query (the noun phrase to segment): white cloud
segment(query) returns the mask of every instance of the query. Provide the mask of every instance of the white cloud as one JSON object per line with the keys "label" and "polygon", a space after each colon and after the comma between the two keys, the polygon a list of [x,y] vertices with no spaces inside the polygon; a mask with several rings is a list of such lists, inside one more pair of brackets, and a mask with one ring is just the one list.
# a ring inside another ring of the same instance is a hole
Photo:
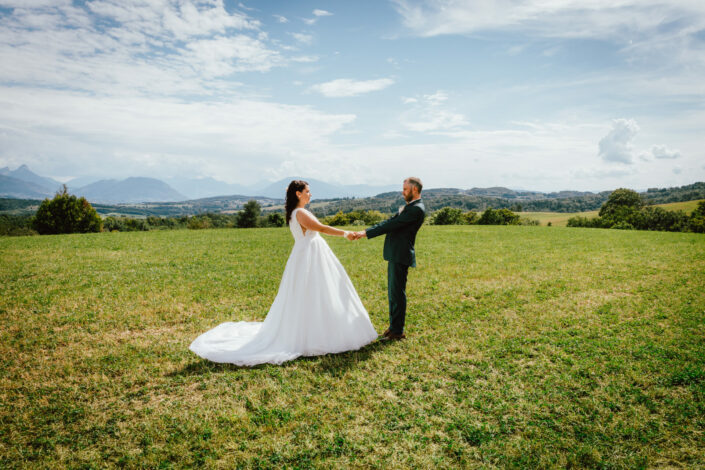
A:
{"label": "white cloud", "polygon": [[680,22],[702,26],[705,21],[705,3],[685,0],[675,0],[668,2],[657,0],[622,0],[618,2],[606,0],[596,0],[589,2],[578,0],[552,1],[540,0],[501,0],[489,2],[469,2],[465,0],[436,0],[429,2],[418,0],[393,0],[397,10],[406,26],[421,36],[433,36],[445,34],[467,34],[486,31],[506,30],[523,31],[547,37],[586,38],[609,38],[620,36],[628,42],[628,33],[646,33],[662,31],[664,25]]}
{"label": "white cloud", "polygon": [[633,145],[632,141],[640,129],[636,122],[630,119],[615,119],[612,124],[612,128],[608,134],[599,141],[599,155],[604,161],[631,164],[633,160]]}
{"label": "white cloud", "polygon": [[468,123],[464,115],[443,107],[444,103],[449,99],[448,95],[445,91],[439,90],[434,93],[423,95],[418,98],[404,98],[402,103],[412,105],[412,109],[404,113],[400,120],[405,128],[414,132],[444,134],[455,132],[466,127]]}
{"label": "white cloud", "polygon": [[355,120],[355,115],[323,113],[306,106],[292,106],[247,99],[235,99],[230,102],[186,102],[176,99],[160,99],[137,97],[101,97],[66,91],[43,90],[14,87],[3,90],[0,96],[0,108],[11,111],[0,114],[0,162],[18,158],[41,171],[55,173],[112,174],[127,176],[144,172],[143,160],[148,159],[165,172],[217,175],[230,172],[236,177],[256,174],[257,168],[276,166],[280,161],[309,154],[313,164],[320,161],[322,149],[329,149],[329,138]]}
{"label": "white cloud", "polygon": [[279,23],[288,23],[289,21],[287,18],[281,15],[273,15],[274,19],[275,17]]}
{"label": "white cloud", "polygon": [[3,16],[0,26],[0,63],[12,63],[13,67],[0,67],[0,83],[10,83],[86,91],[91,93],[126,94],[140,93],[161,95],[231,93],[237,90],[240,84],[232,79],[233,74],[253,71],[264,72],[287,64],[288,59],[269,44],[267,34],[259,29],[260,23],[237,11],[227,12],[221,0],[202,2],[167,0],[159,2],[96,0],[80,6],[57,2],[34,9],[18,8]]}
{"label": "white cloud", "polygon": [[[701,96],[705,90],[702,78],[705,74],[705,39],[702,34],[705,29],[705,2],[689,0],[621,0],[617,1],[603,0],[507,0],[485,1],[449,0],[392,0],[404,24],[413,34],[423,37],[451,35],[518,34],[531,39],[586,39],[612,43],[616,51],[629,62],[631,68],[640,72],[631,74],[629,92],[634,91],[634,87],[649,88],[662,95],[688,94]],[[560,45],[544,49],[544,56],[548,57],[559,51]],[[511,55],[521,52],[523,48],[515,46],[507,51]]]}
{"label": "white cloud", "polygon": [[393,84],[394,80],[386,78],[373,80],[359,81],[348,79],[339,79],[319,84],[313,85],[310,89],[327,97],[349,97],[357,95],[381,90]]}
{"label": "white cloud", "polygon": [[302,20],[305,24],[310,26],[315,24],[316,23],[318,18],[302,18]]}
{"label": "white cloud", "polygon": [[289,59],[293,62],[304,63],[311,63],[316,62],[320,59],[319,58],[318,56],[296,56]]}
{"label": "white cloud", "polygon": [[432,106],[438,106],[443,102],[448,100],[448,94],[445,92],[440,90],[435,93],[430,95],[424,95],[424,99]]}
{"label": "white cloud", "polygon": [[193,53],[185,56],[187,63],[197,66],[205,77],[216,77],[225,76],[236,72],[255,71],[265,72],[284,61],[277,52],[267,49],[262,42],[245,35],[237,35],[229,37],[222,37],[193,41],[188,44],[187,49]]}
{"label": "white cloud", "polygon": [[651,150],[652,155],[657,159],[676,159],[681,157],[680,151],[670,149],[664,145],[654,145]]}
{"label": "white cloud", "polygon": [[331,16],[334,14],[325,10],[319,9],[314,9],[313,11],[313,15],[317,17],[330,16]]}
{"label": "white cloud", "polygon": [[296,41],[300,43],[305,45],[309,45],[312,44],[313,40],[313,35],[309,34],[301,33],[289,33]]}

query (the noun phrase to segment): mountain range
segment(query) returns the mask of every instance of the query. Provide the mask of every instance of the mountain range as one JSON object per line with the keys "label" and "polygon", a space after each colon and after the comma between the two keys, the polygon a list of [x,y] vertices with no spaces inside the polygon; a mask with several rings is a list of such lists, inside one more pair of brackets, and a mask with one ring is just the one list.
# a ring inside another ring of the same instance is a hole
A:
{"label": "mountain range", "polygon": [[[163,180],[134,177],[123,180],[103,180],[84,185],[70,192],[74,194],[85,195],[101,216],[120,215],[135,217],[160,216],[180,216],[207,213],[230,213],[239,211],[248,200],[256,199],[265,213],[283,210],[284,191],[291,178],[251,187],[240,187],[238,191],[257,195],[235,194],[187,199],[186,189],[192,194],[197,190],[207,194],[207,188],[198,184],[211,184],[211,191],[228,192],[236,187],[213,179],[181,179],[178,190]],[[424,189],[423,196],[427,208],[432,211],[445,207],[453,207],[465,210],[483,211],[487,208],[509,208],[515,211],[579,212],[599,209],[612,191],[593,192],[565,191],[547,193],[498,187],[481,188],[475,187],[470,189],[440,188]],[[314,198],[309,208],[320,216],[355,210],[375,210],[385,213],[394,213],[403,202],[398,186],[380,187],[360,185],[338,186],[308,178]],[[24,165],[13,172],[5,168],[0,169],[0,213],[25,214],[35,212],[43,198],[52,196],[60,182],[34,174]],[[686,186],[667,188],[651,188],[640,192],[645,204],[657,204],[705,199],[705,182],[697,182]],[[371,192],[376,195],[369,197],[360,196]]]}
{"label": "mountain range", "polygon": [[[287,186],[292,179],[307,179],[315,198],[322,199],[367,197],[390,191],[399,191],[399,185],[374,186],[368,185],[337,185],[309,178],[291,177],[272,182],[262,182],[250,186],[226,183],[212,178],[162,178],[131,177],[123,180],[107,179],[98,180],[82,177],[71,180],[66,183],[70,193],[85,197],[91,202],[109,204],[151,202],[174,202],[231,195],[257,197],[275,199],[284,199]],[[43,198],[52,196],[61,189],[62,183],[53,179],[41,176],[31,171],[27,165],[23,165],[13,171],[7,167],[0,169],[0,197],[19,198]]]}

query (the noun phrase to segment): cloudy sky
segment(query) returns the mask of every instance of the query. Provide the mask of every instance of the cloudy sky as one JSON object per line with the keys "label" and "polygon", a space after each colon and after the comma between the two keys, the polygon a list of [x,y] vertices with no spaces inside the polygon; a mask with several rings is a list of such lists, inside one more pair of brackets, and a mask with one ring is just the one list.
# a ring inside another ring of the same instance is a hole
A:
{"label": "cloudy sky", "polygon": [[394,184],[409,175],[419,175],[428,187],[504,186],[538,190],[595,190],[676,186],[705,180],[705,2],[690,0],[427,0],[307,1],[137,0],[0,0],[0,167],[27,164],[37,173],[65,180],[72,177],[209,176],[232,183],[248,184],[296,175],[342,183]]}

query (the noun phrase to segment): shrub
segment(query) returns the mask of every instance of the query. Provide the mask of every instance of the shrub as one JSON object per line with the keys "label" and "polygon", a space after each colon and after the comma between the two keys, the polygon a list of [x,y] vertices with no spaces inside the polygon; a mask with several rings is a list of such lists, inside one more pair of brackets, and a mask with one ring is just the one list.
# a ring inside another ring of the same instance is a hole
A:
{"label": "shrub", "polygon": [[519,223],[519,216],[508,209],[504,208],[504,209],[493,210],[492,208],[489,208],[483,212],[478,221],[478,224],[483,225],[514,225]]}
{"label": "shrub", "polygon": [[629,223],[625,221],[620,221],[612,226],[611,228],[615,229],[626,230],[634,230],[634,226]]}
{"label": "shrub", "polygon": [[468,211],[463,214],[463,216],[466,224],[475,224],[478,222],[479,218],[477,212],[472,211]]}
{"label": "shrub", "polygon": [[463,211],[461,209],[449,207],[444,207],[435,212],[432,216],[431,220],[431,224],[436,225],[458,225],[465,224],[466,220],[463,215]]}
{"label": "shrub", "polygon": [[187,224],[187,228],[194,230],[207,229],[211,227],[210,219],[206,216],[195,216],[190,218]]}
{"label": "shrub", "polygon": [[281,213],[275,212],[276,213],[271,213],[267,216],[266,221],[266,226],[273,227],[283,227],[285,224],[285,218]]}
{"label": "shrub", "polygon": [[677,231],[687,231],[689,223],[689,217],[682,211],[669,211],[659,207],[647,206],[637,213],[632,214],[626,221],[631,224],[637,229],[642,230]]}
{"label": "shrub", "polygon": [[536,226],[540,225],[540,224],[539,220],[527,218],[528,217],[520,217],[518,224],[521,225],[532,226]]}
{"label": "shrub", "polygon": [[349,219],[347,215],[342,212],[340,209],[337,213],[324,219],[324,223],[327,225],[336,226],[340,226],[349,225]]}
{"label": "shrub", "polygon": [[96,211],[85,198],[69,194],[65,184],[62,191],[57,193],[53,199],[45,199],[40,205],[35,215],[32,226],[39,234],[53,234],[99,232],[102,230],[102,222]]}
{"label": "shrub", "polygon": [[117,231],[125,231],[125,227],[123,223],[122,219],[110,216],[103,219],[103,230],[108,232]]}
{"label": "shrub", "polygon": [[600,228],[607,228],[611,226],[608,222],[603,219],[599,217],[595,217],[591,218],[580,216],[575,216],[568,219],[567,224],[568,227],[577,227]]}
{"label": "shrub", "polygon": [[22,215],[0,214],[0,236],[14,236],[35,235],[39,234],[31,228],[33,219],[31,215]]}
{"label": "shrub", "polygon": [[381,212],[374,210],[361,211],[357,210],[345,213],[340,209],[336,214],[321,218],[323,224],[335,226],[352,225],[360,226],[367,225],[373,225],[383,220],[385,216]]}

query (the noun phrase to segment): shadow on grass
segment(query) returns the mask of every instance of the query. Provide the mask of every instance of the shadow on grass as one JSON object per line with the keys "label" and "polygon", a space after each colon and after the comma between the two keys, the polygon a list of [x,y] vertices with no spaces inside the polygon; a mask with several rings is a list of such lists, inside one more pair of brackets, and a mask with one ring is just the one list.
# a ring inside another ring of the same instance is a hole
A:
{"label": "shadow on grass", "polygon": [[202,359],[187,365],[178,370],[170,372],[165,376],[189,376],[231,370],[254,370],[275,367],[284,369],[303,366],[313,372],[339,376],[354,368],[360,363],[365,361],[388,346],[397,342],[377,340],[358,350],[319,356],[303,356],[291,361],[286,362],[282,365],[264,364],[250,367],[224,363],[217,363]]}

